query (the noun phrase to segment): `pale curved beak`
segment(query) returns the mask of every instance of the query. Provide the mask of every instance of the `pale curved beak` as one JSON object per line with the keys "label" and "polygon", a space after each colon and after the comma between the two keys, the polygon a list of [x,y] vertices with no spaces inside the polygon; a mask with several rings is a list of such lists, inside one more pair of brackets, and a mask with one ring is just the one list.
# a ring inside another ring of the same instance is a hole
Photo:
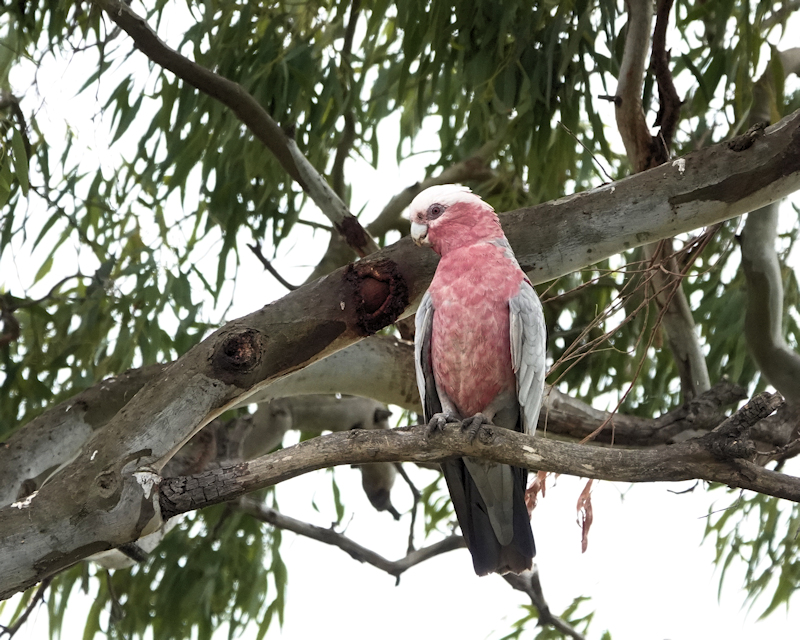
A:
{"label": "pale curved beak", "polygon": [[427,236],[428,232],[428,226],[423,224],[412,222],[411,225],[411,236],[413,241],[419,246],[431,246]]}

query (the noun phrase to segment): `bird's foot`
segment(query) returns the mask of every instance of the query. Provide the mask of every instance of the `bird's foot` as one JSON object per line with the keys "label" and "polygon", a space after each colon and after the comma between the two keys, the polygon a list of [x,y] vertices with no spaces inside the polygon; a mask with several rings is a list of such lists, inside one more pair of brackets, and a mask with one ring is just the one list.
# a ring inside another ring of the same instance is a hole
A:
{"label": "bird's foot", "polygon": [[433,415],[429,421],[427,427],[427,435],[428,437],[437,432],[443,431],[444,428],[447,423],[459,422],[458,418],[452,414],[439,412]]}
{"label": "bird's foot", "polygon": [[467,432],[470,443],[473,443],[477,436],[481,428],[485,424],[490,425],[493,423],[484,414],[479,413],[462,421],[462,430]]}

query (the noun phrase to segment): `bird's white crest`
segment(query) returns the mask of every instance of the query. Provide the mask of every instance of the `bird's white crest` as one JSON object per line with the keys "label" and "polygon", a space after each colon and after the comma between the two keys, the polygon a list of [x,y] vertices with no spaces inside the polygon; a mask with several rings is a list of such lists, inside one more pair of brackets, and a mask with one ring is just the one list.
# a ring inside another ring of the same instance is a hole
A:
{"label": "bird's white crest", "polygon": [[451,184],[445,185],[438,185],[427,188],[415,197],[409,207],[408,212],[409,219],[413,221],[417,212],[425,212],[433,204],[441,204],[445,206],[450,206],[459,202],[483,202],[480,197],[472,193],[469,188],[461,185]]}

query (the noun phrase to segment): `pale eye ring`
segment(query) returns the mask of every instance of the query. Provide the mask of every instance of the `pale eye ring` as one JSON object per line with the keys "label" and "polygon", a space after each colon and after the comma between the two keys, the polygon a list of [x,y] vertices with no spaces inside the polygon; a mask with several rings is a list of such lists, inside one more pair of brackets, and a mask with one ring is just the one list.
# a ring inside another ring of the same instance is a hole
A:
{"label": "pale eye ring", "polygon": [[427,210],[427,216],[428,220],[433,220],[441,216],[444,212],[446,208],[443,204],[436,203],[429,206]]}

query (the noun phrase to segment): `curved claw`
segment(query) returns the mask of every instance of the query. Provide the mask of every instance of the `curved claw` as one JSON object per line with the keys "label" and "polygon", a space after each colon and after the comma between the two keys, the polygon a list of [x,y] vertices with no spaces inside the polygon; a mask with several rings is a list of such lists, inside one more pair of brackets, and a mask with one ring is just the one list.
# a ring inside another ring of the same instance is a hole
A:
{"label": "curved claw", "polygon": [[459,422],[458,418],[451,414],[440,413],[433,414],[428,423],[427,435],[428,437],[437,432],[443,431],[446,424],[450,422]]}
{"label": "curved claw", "polygon": [[485,415],[479,413],[467,419],[462,422],[462,430],[467,432],[470,443],[473,443],[477,436],[481,428],[485,424],[493,424]]}

